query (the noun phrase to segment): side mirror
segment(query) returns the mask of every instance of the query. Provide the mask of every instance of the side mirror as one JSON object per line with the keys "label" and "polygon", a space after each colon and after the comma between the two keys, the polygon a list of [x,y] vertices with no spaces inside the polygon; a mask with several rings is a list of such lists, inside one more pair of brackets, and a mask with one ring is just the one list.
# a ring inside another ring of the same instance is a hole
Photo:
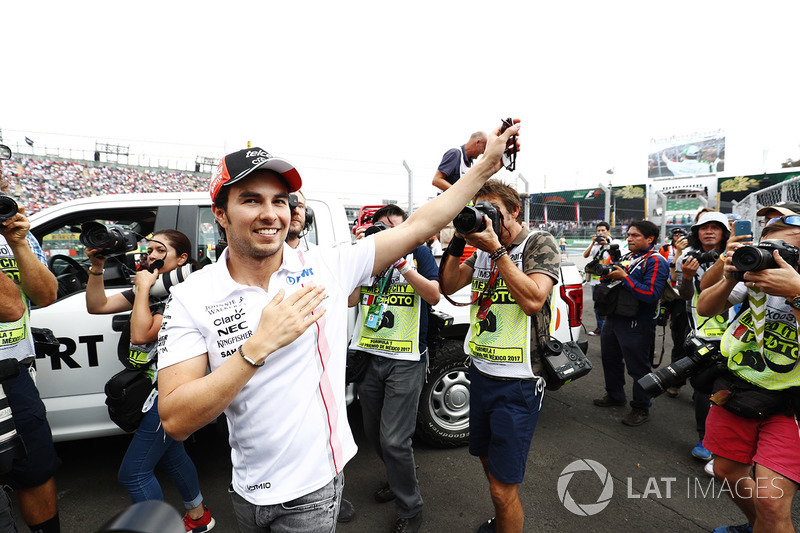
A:
{"label": "side mirror", "polygon": [[0,160],[7,160],[11,159],[12,155],[12,151],[11,150],[8,146],[0,144]]}

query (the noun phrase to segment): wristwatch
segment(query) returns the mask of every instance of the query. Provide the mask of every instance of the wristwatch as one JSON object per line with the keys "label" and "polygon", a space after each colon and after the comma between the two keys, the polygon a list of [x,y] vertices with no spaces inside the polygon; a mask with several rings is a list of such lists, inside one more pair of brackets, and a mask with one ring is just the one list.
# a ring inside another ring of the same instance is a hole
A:
{"label": "wristwatch", "polygon": [[790,299],[786,299],[786,303],[795,309],[796,309],[800,310],[800,295],[797,295]]}

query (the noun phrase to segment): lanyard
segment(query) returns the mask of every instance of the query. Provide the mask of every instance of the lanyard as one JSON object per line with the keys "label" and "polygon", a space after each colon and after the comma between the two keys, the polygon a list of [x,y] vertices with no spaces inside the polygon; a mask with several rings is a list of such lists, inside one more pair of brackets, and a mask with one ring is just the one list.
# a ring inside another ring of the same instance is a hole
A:
{"label": "lanyard", "polygon": [[492,296],[494,292],[497,279],[499,275],[499,269],[494,261],[491,262],[490,278],[488,282],[484,287],[483,291],[479,299],[480,303],[476,316],[477,320],[482,320],[486,318],[490,307],[492,303]]}

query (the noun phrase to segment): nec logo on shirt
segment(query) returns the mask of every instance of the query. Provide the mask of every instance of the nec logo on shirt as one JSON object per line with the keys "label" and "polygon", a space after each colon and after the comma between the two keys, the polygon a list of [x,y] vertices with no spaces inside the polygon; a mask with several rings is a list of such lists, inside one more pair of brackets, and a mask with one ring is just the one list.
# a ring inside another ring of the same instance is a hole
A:
{"label": "nec logo on shirt", "polygon": [[312,276],[314,275],[313,268],[307,268],[302,271],[300,275],[294,276],[290,276],[292,275],[287,276],[287,285],[293,285],[300,282],[302,278]]}

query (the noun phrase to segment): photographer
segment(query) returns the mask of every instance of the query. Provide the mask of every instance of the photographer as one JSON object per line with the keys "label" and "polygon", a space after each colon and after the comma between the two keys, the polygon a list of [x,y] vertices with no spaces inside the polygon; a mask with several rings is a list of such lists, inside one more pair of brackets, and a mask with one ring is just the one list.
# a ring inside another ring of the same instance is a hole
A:
{"label": "photographer", "polygon": [[[663,245],[659,248],[659,254],[669,262],[670,270],[669,289],[665,289],[660,305],[664,308],[669,316],[670,329],[673,346],[670,359],[672,363],[684,357],[683,346],[688,330],[688,322],[685,301],[679,296],[677,278],[676,267],[682,260],[682,255],[688,244],[686,231],[680,227],[672,228],[670,236],[670,242]],[[667,395],[674,398],[678,396],[681,384],[668,388]]]}
{"label": "photographer", "polygon": [[596,303],[606,309],[608,314],[601,336],[601,353],[605,382],[606,395],[593,401],[594,405],[601,407],[623,406],[626,402],[624,387],[626,369],[633,382],[633,398],[630,412],[622,419],[622,423],[629,426],[639,426],[649,419],[650,398],[636,381],[651,371],[651,353],[655,337],[656,320],[655,315],[657,304],[668,281],[669,269],[667,261],[655,251],[654,244],[658,241],[659,228],[649,221],[634,221],[629,225],[627,242],[630,253],[622,258],[622,266],[614,265],[602,290],[598,288]]}
{"label": "photographer", "polygon": [[[30,326],[30,305],[46,306],[55,301],[57,293],[57,281],[47,267],[46,259],[38,242],[29,232],[30,224],[21,207],[17,213],[0,224],[0,265],[3,277],[2,294],[3,319],[8,321],[0,323],[0,336],[4,340],[0,346],[0,359],[16,359],[20,364],[19,375],[2,383],[7,397],[16,429],[27,450],[27,458],[14,460],[12,471],[2,474],[0,482],[16,491],[21,515],[32,532],[60,532],[55,482],[53,476],[60,463],[55,451],[44,405],[33,380],[35,349]],[[6,531],[16,531],[11,516],[2,516],[0,526]],[[8,280],[13,281],[14,289],[9,286]]]}
{"label": "photographer", "polygon": [[[524,515],[518,488],[524,477],[526,463],[544,394],[544,380],[541,376],[541,363],[537,357],[539,346],[533,323],[540,312],[549,324],[549,295],[560,274],[560,253],[554,237],[546,232],[532,233],[521,224],[521,199],[513,188],[495,179],[488,181],[477,193],[474,202],[490,201],[496,211],[497,225],[487,216],[482,217],[486,227],[482,230],[455,237],[443,256],[440,283],[443,294],[451,294],[471,282],[473,298],[469,333],[464,348],[471,355],[470,380],[470,453],[480,458],[489,482],[497,518],[484,523],[478,531],[523,532]],[[479,250],[459,266],[459,259],[466,242]]]}
{"label": "photographer", "polygon": [[[352,350],[361,351],[368,361],[366,371],[358,386],[365,435],[385,465],[388,483],[374,493],[375,500],[382,504],[395,498],[398,525],[405,519],[408,532],[417,531],[422,521],[423,502],[417,479],[412,440],[416,425],[417,409],[427,366],[427,337],[430,306],[438,303],[440,297],[437,265],[429,248],[424,243],[373,279],[373,283],[355,290],[348,301],[351,306],[360,304],[360,319],[350,344]],[[375,212],[372,219],[375,225],[382,224],[388,228],[400,225],[407,217],[406,212],[396,205],[387,205]],[[388,302],[384,308],[375,300],[383,298]],[[393,298],[402,298],[403,302],[391,303]]]}
{"label": "photographer", "polygon": [[[610,227],[607,222],[601,221],[596,226],[596,234],[592,239],[589,245],[583,252],[583,257],[590,259],[604,265],[611,263],[613,259],[608,246],[618,244],[620,257],[625,253],[625,244],[620,241],[613,239],[610,233]],[[597,326],[595,330],[589,332],[589,335],[597,336],[601,333],[604,321],[604,317],[598,314],[595,308],[595,313]],[[592,273],[590,283],[594,300],[595,290],[600,283],[601,276]]]}
{"label": "photographer", "polygon": [[[730,233],[727,217],[720,212],[710,212],[703,215],[693,226],[688,241],[689,245],[683,253],[683,259],[676,263],[677,277],[680,296],[685,302],[690,329],[695,337],[718,345],[723,334],[728,325],[727,313],[711,317],[700,317],[696,310],[697,301],[701,291],[701,281],[706,271],[714,265],[718,256],[726,247]],[[696,426],[700,442],[690,451],[695,458],[708,461],[712,455],[703,445],[705,430],[705,422],[709,407],[709,393],[694,389],[692,398],[694,402]],[[680,342],[682,347],[686,336]]]}
{"label": "photographer", "polygon": [[[771,219],[763,229],[759,246],[778,245],[771,255],[774,266],[743,273],[733,265],[744,247],[737,243],[735,253],[726,257],[723,279],[701,293],[697,303],[697,313],[703,317],[722,314],[735,304],[742,303],[742,309],[724,332],[721,342],[721,353],[727,360],[728,374],[717,379],[706,426],[705,447],[715,454],[714,474],[737,489],[729,494],[746,516],[750,524],[720,528],[715,531],[748,531],[763,532],[792,531],[791,503],[800,482],[800,441],[796,411],[796,388],[800,383],[800,368],[797,364],[797,325],[800,318],[800,275],[797,271],[797,251],[789,249],[773,239],[783,240],[787,245],[800,246],[800,217],[795,214]],[[778,250],[785,250],[794,264],[787,263]],[[769,254],[766,247],[760,251]]]}
{"label": "photographer", "polygon": [[[150,292],[160,274],[165,274],[195,261],[191,258],[191,244],[188,238],[178,230],[159,230],[147,243],[147,268],[136,273],[134,279],[135,290],[129,290],[106,296],[103,275],[106,259],[99,249],[87,249],[86,253],[91,263],[86,291],[87,311],[92,314],[110,314],[131,310],[129,344],[126,366],[145,369],[153,383],[157,378],[157,337],[162,324],[162,317],[166,298],[151,297]],[[204,506],[197,471],[182,442],[174,440],[165,433],[159,417],[157,395],[150,395],[143,407],[146,411],[123,458],[118,475],[119,481],[126,489],[133,503],[150,500],[163,500],[163,492],[153,469],[160,464],[166,471],[181,495],[186,510],[183,520],[187,531],[205,532],[214,528],[215,520]]]}
{"label": "photographer", "polygon": [[[752,235],[744,235],[732,236],[728,240],[726,251],[714,265],[708,270],[701,283],[701,289],[703,290],[718,282],[722,278],[726,256],[731,256],[740,245],[735,243],[744,243],[752,241]],[[791,201],[782,201],[770,206],[764,207],[758,210],[756,216],[764,216],[763,223],[764,225],[774,218],[789,215],[800,214],[800,203]]]}

